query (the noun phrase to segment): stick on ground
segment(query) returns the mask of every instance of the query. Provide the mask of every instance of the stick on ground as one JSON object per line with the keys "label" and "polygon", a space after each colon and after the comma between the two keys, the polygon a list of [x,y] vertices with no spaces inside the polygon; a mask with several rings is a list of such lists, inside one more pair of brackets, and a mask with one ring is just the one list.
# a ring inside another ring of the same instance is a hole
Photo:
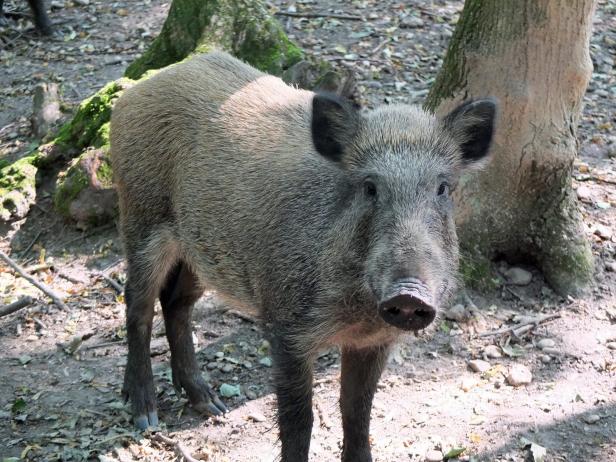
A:
{"label": "stick on ground", "polygon": [[8,315],[17,311],[33,303],[34,300],[29,296],[24,296],[14,302],[4,306],[0,307],[0,317]]}
{"label": "stick on ground", "polygon": [[[537,317],[521,323],[514,326],[511,326],[493,331],[483,333],[478,335],[480,337],[484,337],[502,334],[507,333],[516,333],[516,335],[520,335],[531,329],[533,327],[550,320],[561,317],[560,313],[554,313]],[[527,329],[521,329],[526,326],[531,326]]]}
{"label": "stick on ground", "polygon": [[178,442],[174,441],[174,440],[159,433],[153,435],[152,439],[174,447],[175,451],[179,456],[183,457],[185,461],[190,462],[198,462],[182,444]]}
{"label": "stick on ground", "polygon": [[0,252],[0,259],[4,260],[14,271],[33,285],[50,297],[56,305],[60,308],[64,310],[69,310],[68,306],[63,302],[62,297],[46,285],[31,276],[19,265],[8,256],[2,252]]}

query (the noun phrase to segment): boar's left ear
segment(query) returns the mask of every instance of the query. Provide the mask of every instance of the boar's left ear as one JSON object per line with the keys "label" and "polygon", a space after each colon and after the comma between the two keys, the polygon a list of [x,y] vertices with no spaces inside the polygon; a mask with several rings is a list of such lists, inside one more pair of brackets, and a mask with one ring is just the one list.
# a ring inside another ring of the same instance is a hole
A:
{"label": "boar's left ear", "polygon": [[489,98],[463,103],[446,116],[443,121],[448,130],[450,130],[456,140],[460,143],[464,165],[469,167],[473,166],[480,167],[487,158],[490,146],[492,141],[497,110],[497,103],[495,99]]}
{"label": "boar's left ear", "polygon": [[341,161],[345,147],[353,140],[357,131],[359,122],[359,112],[350,102],[340,97],[333,94],[323,93],[318,93],[314,95],[312,103],[312,123],[311,125],[312,137],[315,148],[319,153],[330,160],[337,162]]}

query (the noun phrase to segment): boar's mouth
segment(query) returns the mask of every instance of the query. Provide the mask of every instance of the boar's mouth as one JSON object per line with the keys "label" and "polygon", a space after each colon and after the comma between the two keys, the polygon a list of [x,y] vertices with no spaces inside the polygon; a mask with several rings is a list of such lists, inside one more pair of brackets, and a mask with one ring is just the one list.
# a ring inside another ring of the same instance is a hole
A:
{"label": "boar's mouth", "polygon": [[435,319],[436,315],[435,301],[426,285],[414,278],[408,278],[403,280],[399,280],[394,283],[392,288],[389,292],[389,296],[379,303],[378,310],[381,317],[384,321],[393,326],[403,330],[421,330],[428,326]]}

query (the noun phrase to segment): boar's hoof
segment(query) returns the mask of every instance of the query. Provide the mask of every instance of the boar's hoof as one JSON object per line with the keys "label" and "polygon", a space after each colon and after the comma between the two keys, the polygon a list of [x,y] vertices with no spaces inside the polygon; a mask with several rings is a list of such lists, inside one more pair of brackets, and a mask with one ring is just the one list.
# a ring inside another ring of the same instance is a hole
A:
{"label": "boar's hoof", "polygon": [[212,402],[208,402],[202,401],[195,404],[193,406],[197,411],[203,414],[208,415],[218,416],[228,412],[228,410],[225,405],[221,402],[219,398],[214,397]]}
{"label": "boar's hoof", "polygon": [[152,411],[147,414],[147,416],[144,414],[139,416],[134,419],[134,423],[136,428],[141,431],[145,431],[149,427],[158,427],[158,419],[156,411]]}
{"label": "boar's hoof", "polygon": [[392,296],[380,304],[379,309],[379,314],[387,323],[404,330],[419,330],[428,326],[435,319],[436,311],[432,304],[430,297],[413,288],[402,288]]}

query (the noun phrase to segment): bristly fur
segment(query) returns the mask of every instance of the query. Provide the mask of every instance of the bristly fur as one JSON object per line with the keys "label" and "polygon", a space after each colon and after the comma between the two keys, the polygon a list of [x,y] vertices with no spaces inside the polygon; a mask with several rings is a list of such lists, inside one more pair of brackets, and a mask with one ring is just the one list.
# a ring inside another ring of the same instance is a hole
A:
{"label": "bristly fur", "polygon": [[171,67],[127,90],[114,107],[111,125],[111,153],[120,203],[120,219],[128,266],[127,326],[129,350],[124,392],[130,396],[137,422],[157,421],[149,355],[149,340],[155,298],[164,292],[164,311],[175,383],[187,390],[193,406],[213,412],[224,409],[201,379],[190,334],[190,308],[200,287],[212,288],[238,304],[257,308],[272,342],[283,461],[307,461],[311,422],[312,359],[322,345],[339,344],[343,351],[342,407],[345,436],[344,461],[369,461],[368,427],[369,407],[389,346],[402,332],[381,319],[376,307],[395,281],[408,275],[421,280],[437,306],[445,304],[455,287],[458,253],[450,193],[463,170],[483,159],[488,151],[467,153],[462,146],[487,146],[487,105],[474,103],[443,121],[415,106],[393,105],[362,113],[334,99],[294,88],[221,52],[196,57]]}

